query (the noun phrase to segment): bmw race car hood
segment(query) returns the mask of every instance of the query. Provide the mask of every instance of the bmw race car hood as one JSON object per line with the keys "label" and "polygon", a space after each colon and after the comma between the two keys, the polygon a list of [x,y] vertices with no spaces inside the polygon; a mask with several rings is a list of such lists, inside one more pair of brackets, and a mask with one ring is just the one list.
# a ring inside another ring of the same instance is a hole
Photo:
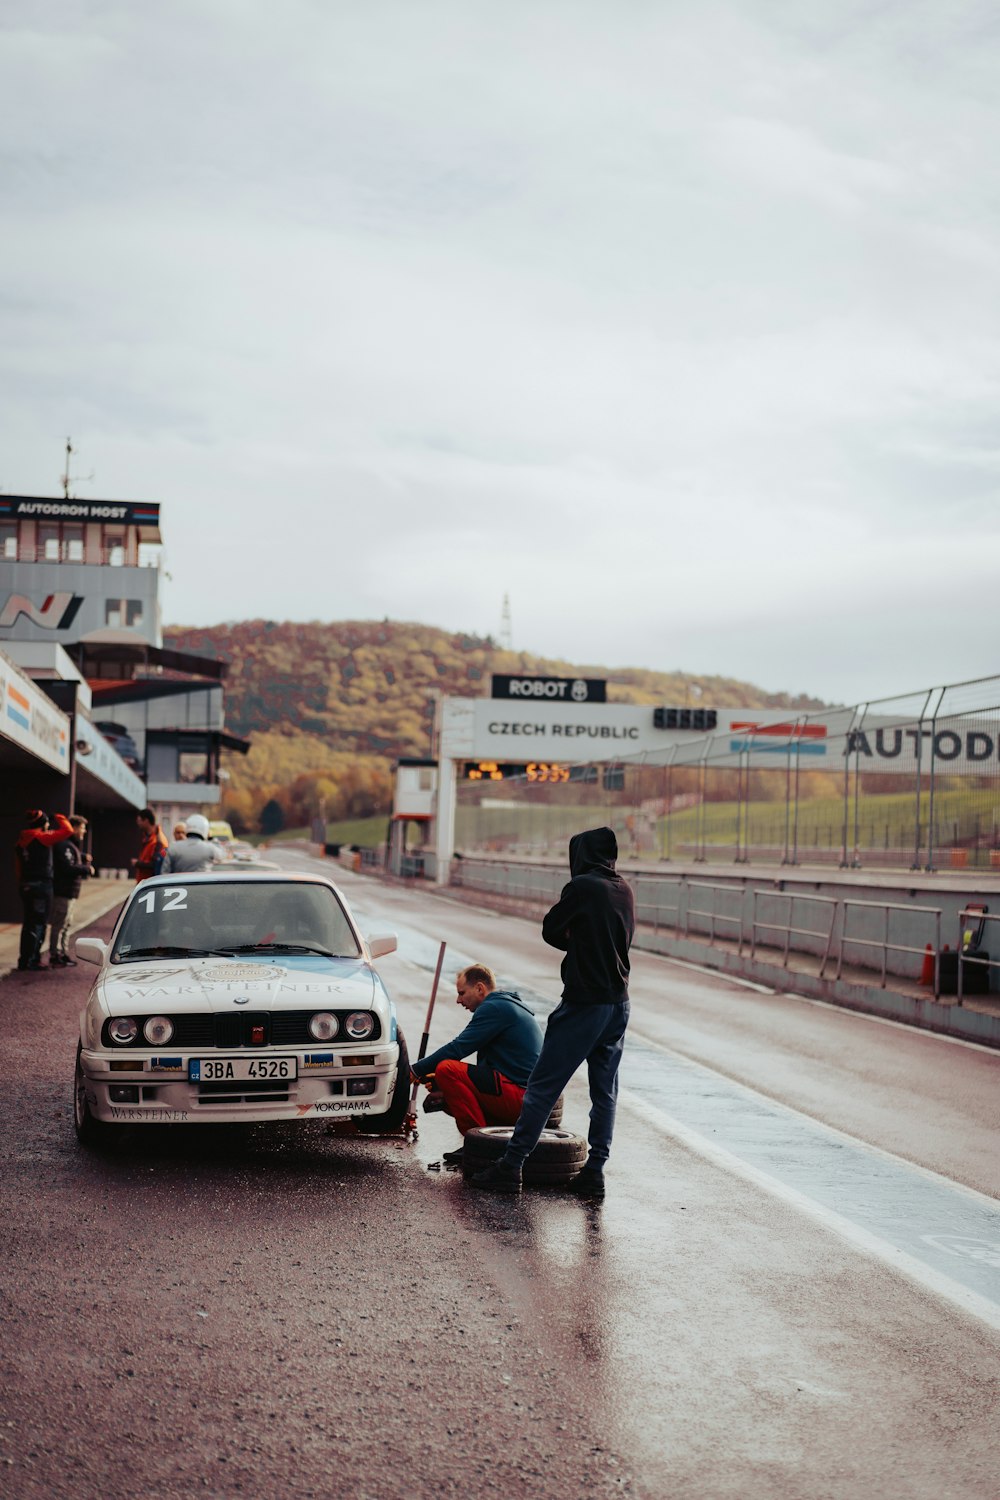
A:
{"label": "bmw race car hood", "polygon": [[283,955],[274,959],[207,957],[179,963],[175,960],[117,965],[105,970],[100,981],[100,999],[111,1017],[143,1009],[198,1013],[227,1011],[236,1003],[248,1003],[255,1009],[301,1009],[309,1006],[371,1009],[383,996],[370,968],[361,960],[316,956]]}

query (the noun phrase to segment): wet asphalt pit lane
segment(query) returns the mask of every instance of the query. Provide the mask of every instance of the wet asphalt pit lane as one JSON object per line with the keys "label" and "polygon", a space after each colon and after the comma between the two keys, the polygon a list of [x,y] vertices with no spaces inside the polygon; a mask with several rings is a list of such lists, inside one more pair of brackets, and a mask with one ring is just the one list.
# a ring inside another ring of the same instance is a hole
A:
{"label": "wet asphalt pit lane", "polygon": [[703,1067],[629,1035],[621,1073],[624,1104],[631,1104],[653,1124],[699,1153],[741,1172],[827,1223],[830,1227],[920,1279],[995,1325],[1000,1327],[1000,1205],[980,1194],[844,1135]]}

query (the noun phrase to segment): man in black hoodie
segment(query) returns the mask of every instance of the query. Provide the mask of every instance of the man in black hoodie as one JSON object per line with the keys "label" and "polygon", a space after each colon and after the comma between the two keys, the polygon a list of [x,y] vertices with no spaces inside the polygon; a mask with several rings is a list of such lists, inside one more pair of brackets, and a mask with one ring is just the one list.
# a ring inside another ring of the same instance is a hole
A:
{"label": "man in black hoodie", "polygon": [[588,1161],[571,1185],[573,1191],[596,1199],[604,1196],[603,1169],[609,1155],[615,1118],[619,1067],[629,1015],[629,951],[635,924],[632,890],[615,869],[618,851],[615,833],[606,827],[575,834],[569,845],[571,879],[543,921],[542,934],[545,942],[566,952],[561,968],[563,984],[562,1002],[549,1018],[541,1053],[530,1076],[519,1119],[503,1158],[471,1179],[473,1186],[511,1193],[520,1192],[522,1163],[534,1148],[556,1100],[582,1061],[587,1060],[591,1101]]}

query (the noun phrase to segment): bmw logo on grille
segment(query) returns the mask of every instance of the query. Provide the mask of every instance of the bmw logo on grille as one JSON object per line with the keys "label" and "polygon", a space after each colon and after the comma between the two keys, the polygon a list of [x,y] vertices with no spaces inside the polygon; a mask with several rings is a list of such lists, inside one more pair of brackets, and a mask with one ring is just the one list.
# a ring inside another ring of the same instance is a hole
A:
{"label": "bmw logo on grille", "polygon": [[234,997],[234,1004],[239,1005],[245,1005],[249,1003],[249,996],[240,996],[238,997]]}

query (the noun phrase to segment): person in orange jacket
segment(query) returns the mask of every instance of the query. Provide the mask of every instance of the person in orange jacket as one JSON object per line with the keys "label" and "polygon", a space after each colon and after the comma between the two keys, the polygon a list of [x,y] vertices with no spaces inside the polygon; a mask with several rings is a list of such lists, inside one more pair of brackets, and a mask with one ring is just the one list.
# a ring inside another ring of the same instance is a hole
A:
{"label": "person in orange jacket", "polygon": [[37,970],[42,967],[41,960],[53,892],[53,846],[72,836],[73,824],[61,812],[55,815],[55,828],[50,828],[47,814],[39,809],[29,809],[25,815],[25,824],[14,847],[23,917],[20,939],[18,970]]}
{"label": "person in orange jacket", "polygon": [[148,806],[137,815],[136,822],[143,840],[143,844],[137,859],[132,862],[137,884],[152,876],[160,873],[168,843],[162,829],[156,820],[156,813]]}

